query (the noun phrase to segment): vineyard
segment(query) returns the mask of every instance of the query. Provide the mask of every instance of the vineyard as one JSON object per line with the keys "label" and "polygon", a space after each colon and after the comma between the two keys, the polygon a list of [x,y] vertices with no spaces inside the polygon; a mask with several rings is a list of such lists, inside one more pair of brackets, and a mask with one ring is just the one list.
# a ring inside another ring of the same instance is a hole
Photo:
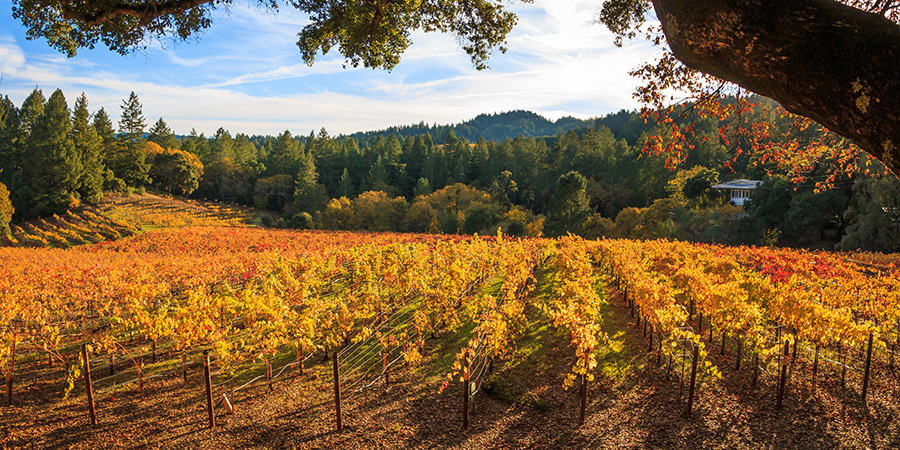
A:
{"label": "vineyard", "polygon": [[51,247],[65,248],[114,240],[136,234],[143,230],[200,226],[236,227],[249,226],[253,215],[248,209],[211,202],[173,200],[149,194],[110,199],[96,207],[82,206],[58,215],[28,221],[12,226],[12,234],[0,237],[0,246],[43,248]]}
{"label": "vineyard", "polygon": [[48,218],[40,218],[35,221],[25,222],[11,227],[12,235],[0,236],[0,245],[16,247],[51,247],[64,248],[86,244],[93,244],[105,241],[133,235],[138,229],[134,224],[116,219],[95,210],[84,208],[77,211],[68,211],[63,215],[53,215]]}
{"label": "vineyard", "polygon": [[149,229],[165,227],[212,226],[230,226],[234,227],[247,226],[252,218],[252,214],[248,208],[228,205],[215,202],[209,202],[194,200],[177,200],[146,194],[145,195],[111,199],[103,205],[103,209],[111,217]]}
{"label": "vineyard", "polygon": [[665,241],[513,239],[504,236],[472,237],[377,233],[297,232],[228,227],[191,227],[162,230],[70,249],[0,248],[0,367],[6,377],[6,407],[0,409],[0,443],[9,448],[50,447],[223,446],[345,447],[518,447],[522,446],[627,447],[896,447],[899,385],[894,358],[900,342],[900,274],[890,257],[828,254],[766,248],[709,246]]}

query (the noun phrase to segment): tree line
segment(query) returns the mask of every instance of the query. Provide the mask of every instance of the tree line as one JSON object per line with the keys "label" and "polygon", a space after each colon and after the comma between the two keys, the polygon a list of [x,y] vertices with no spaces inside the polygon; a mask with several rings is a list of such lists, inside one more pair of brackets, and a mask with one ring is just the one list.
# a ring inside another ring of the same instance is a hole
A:
{"label": "tree line", "polygon": [[[719,136],[717,119],[695,117],[689,151],[675,170],[664,157],[646,151],[644,144],[661,130],[635,112],[622,111],[586,121],[570,119],[552,122],[525,111],[488,115],[454,126],[427,126],[423,124],[344,136],[331,136],[324,128],[304,136],[285,131],[275,136],[235,134],[221,128],[208,137],[193,130],[186,136],[177,136],[161,117],[149,129],[135,93],[123,101],[117,129],[103,108],[91,114],[83,93],[70,111],[62,91],[57,90],[47,100],[37,88],[18,108],[6,96],[0,102],[0,181],[8,188],[9,208],[0,206],[8,221],[61,212],[81,201],[96,202],[104,191],[123,191],[149,188],[180,195],[238,203],[273,212],[263,218],[267,224],[293,227],[459,233],[494,233],[498,228],[510,235],[560,235],[571,233],[592,237],[676,238],[721,243],[771,243],[830,248],[900,250],[900,183],[874,160],[866,161],[871,173],[838,177],[832,188],[820,193],[812,185],[788,181],[791,174],[776,163],[742,150],[742,139]],[[737,178],[764,180],[747,209],[728,204],[727,197],[709,187],[715,183]],[[789,121],[762,108],[742,118],[752,124],[791,129]],[[826,154],[810,164],[807,179],[826,176],[834,167]],[[474,129],[493,136],[512,135],[516,137],[470,139]],[[797,131],[792,140],[812,139],[816,130]],[[544,134],[550,125],[559,125],[555,133]],[[688,103],[672,114],[691,110]]]}

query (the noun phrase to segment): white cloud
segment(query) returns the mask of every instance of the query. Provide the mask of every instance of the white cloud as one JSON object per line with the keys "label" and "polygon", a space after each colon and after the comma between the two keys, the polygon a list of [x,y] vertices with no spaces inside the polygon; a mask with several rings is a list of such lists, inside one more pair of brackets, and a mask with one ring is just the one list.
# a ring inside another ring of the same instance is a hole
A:
{"label": "white cloud", "polygon": [[6,34],[0,35],[0,74],[7,76],[17,76],[25,66],[26,62],[25,54],[22,50],[16,43],[13,37]]}

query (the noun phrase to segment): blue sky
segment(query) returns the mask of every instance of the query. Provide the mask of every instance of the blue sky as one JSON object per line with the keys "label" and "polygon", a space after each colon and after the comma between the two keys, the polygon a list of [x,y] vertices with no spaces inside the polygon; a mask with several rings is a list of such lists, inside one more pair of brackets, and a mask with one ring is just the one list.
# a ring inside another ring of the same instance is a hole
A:
{"label": "blue sky", "polygon": [[532,110],[553,120],[565,115],[587,118],[638,106],[630,96],[637,81],[627,73],[641,62],[654,58],[658,51],[639,39],[617,49],[609,31],[593,21],[603,1],[570,1],[536,0],[531,4],[513,4],[513,8],[519,15],[519,24],[509,38],[509,52],[492,56],[489,70],[477,71],[451,35],[414,33],[413,44],[394,71],[342,68],[343,58],[335,52],[319,57],[313,68],[305,65],[295,44],[296,36],[308,18],[287,5],[277,13],[262,12],[247,0],[237,0],[228,12],[216,11],[214,25],[193,42],[153,42],[146,51],[124,57],[103,47],[82,51],[71,59],[49,48],[43,41],[27,41],[23,26],[11,17],[11,0],[0,0],[0,92],[18,105],[37,85],[47,95],[61,87],[71,107],[79,93],[86,92],[92,112],[103,106],[114,122],[120,117],[122,100],[135,90],[141,101],[149,126],[161,116],[177,134],[187,134],[193,128],[210,136],[221,126],[233,133],[274,134],[287,130],[304,135],[324,127],[332,134],[349,133],[420,122],[445,124],[463,121],[481,114],[521,109]]}

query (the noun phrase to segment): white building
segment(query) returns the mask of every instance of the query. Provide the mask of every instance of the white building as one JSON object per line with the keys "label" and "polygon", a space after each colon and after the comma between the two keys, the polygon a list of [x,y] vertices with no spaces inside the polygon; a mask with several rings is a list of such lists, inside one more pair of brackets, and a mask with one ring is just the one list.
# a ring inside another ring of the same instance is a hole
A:
{"label": "white building", "polygon": [[730,201],[736,205],[743,206],[748,200],[749,202],[751,192],[759,186],[763,182],[761,181],[744,179],[737,179],[718,184],[712,186],[712,188],[722,190],[730,190]]}

